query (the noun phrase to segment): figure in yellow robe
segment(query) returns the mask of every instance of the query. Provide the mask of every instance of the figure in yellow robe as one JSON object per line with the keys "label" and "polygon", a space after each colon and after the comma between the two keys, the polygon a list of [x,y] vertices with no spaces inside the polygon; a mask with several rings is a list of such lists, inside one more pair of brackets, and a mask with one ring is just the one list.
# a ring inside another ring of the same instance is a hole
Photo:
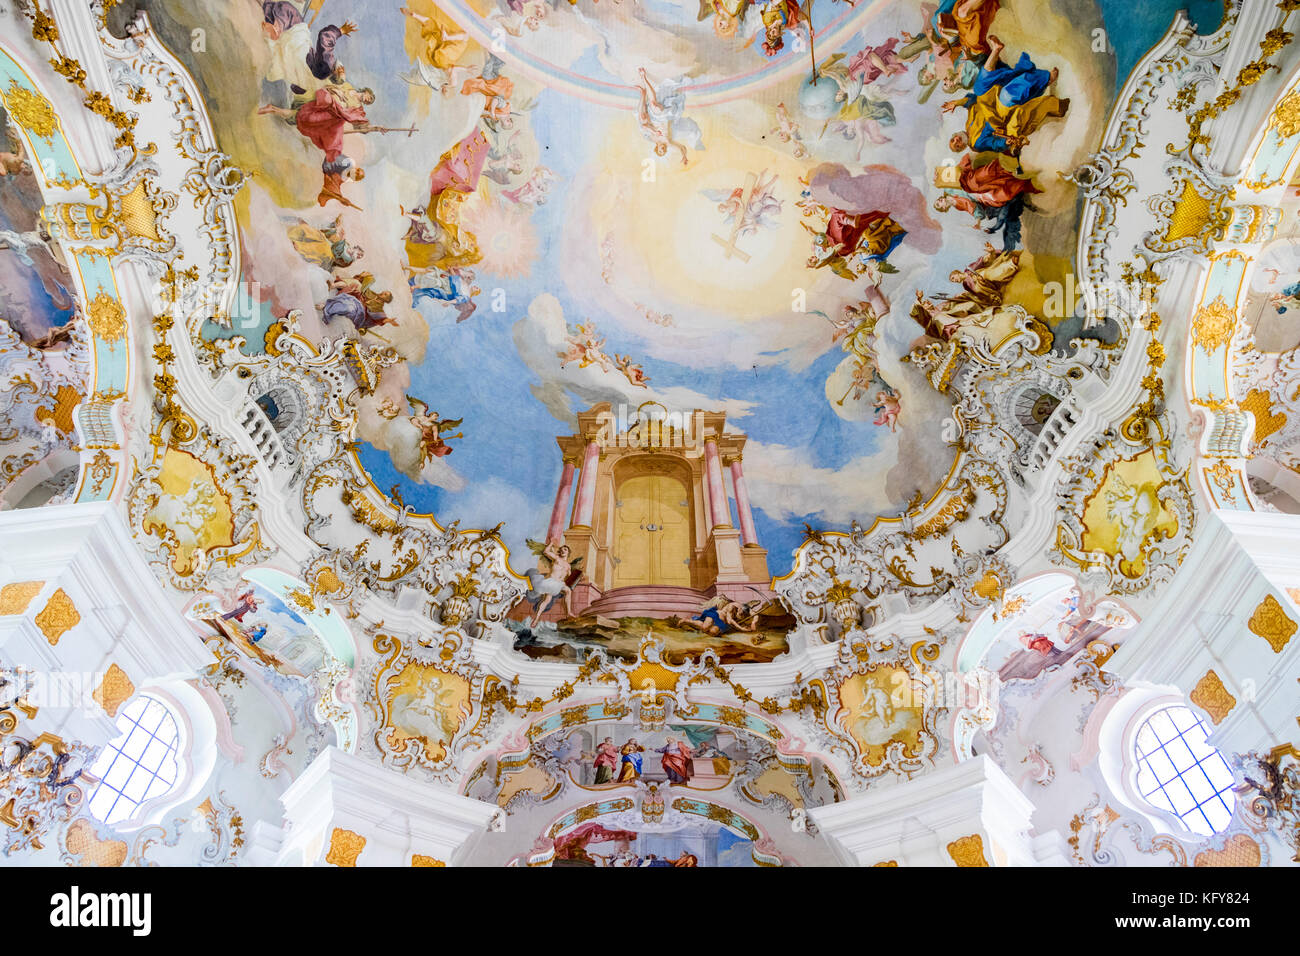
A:
{"label": "figure in yellow robe", "polygon": [[1028,54],[1022,53],[1015,67],[1000,65],[1001,43],[994,37],[989,37],[993,50],[985,67],[981,69],[969,95],[943,104],[943,112],[950,112],[960,105],[968,109],[966,132],[953,135],[949,145],[958,152],[968,149],[995,152],[1018,156],[1028,141],[1028,137],[1049,119],[1065,116],[1070,101],[1060,99],[1051,92],[1058,75],[1058,70],[1047,71],[1036,68]]}

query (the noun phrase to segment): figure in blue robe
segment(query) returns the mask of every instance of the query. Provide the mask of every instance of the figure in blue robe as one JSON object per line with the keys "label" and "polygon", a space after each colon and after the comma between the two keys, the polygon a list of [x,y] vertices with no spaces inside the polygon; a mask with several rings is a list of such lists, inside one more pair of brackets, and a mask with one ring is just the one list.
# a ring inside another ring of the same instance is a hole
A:
{"label": "figure in blue robe", "polygon": [[1031,134],[1051,118],[1065,116],[1070,103],[1049,93],[1054,79],[1051,71],[1036,68],[1029,56],[1023,52],[1013,68],[1000,63],[1001,46],[997,46],[987,65],[981,69],[969,94],[960,99],[948,101],[943,108],[946,113],[962,105],[968,110],[966,130],[954,136],[951,143],[954,150],[990,151],[1018,156]]}

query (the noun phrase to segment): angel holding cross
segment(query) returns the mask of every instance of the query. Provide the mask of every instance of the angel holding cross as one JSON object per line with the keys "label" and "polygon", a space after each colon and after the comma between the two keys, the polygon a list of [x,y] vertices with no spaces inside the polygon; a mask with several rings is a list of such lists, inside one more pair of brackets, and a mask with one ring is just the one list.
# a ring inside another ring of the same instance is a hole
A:
{"label": "angel holding cross", "polygon": [[716,209],[726,216],[725,223],[735,227],[737,239],[752,234],[760,228],[777,228],[776,216],[781,212],[783,203],[773,195],[778,176],[775,172],[769,176],[765,170],[756,176],[749,174],[744,185],[735,187],[729,190],[725,188],[701,190],[701,194],[718,204]]}

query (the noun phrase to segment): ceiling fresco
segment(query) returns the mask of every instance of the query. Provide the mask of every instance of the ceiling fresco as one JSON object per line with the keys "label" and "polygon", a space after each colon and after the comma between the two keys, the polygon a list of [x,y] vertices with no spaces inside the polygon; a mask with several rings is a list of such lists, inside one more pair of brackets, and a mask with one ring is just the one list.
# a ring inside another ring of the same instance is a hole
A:
{"label": "ceiling fresco", "polygon": [[[352,6],[343,2],[207,5],[164,0],[146,5],[154,26],[195,75],[220,145],[249,179],[235,199],[243,277],[232,309],[206,325],[209,340],[241,336],[245,351],[263,351],[287,320],[311,342],[349,337],[396,354],[358,399],[354,452],[372,484],[400,506],[459,528],[493,528],[530,589],[509,615],[517,647],[532,656],[573,658],[594,645],[629,655],[655,621],[676,654],[716,647],[727,661],[765,661],[783,652],[789,621],[770,586],[810,527],[844,529],[927,501],[956,465],[952,397],[917,356],[960,335],[997,350],[1028,322],[1044,347],[1068,356],[1080,340],[1115,341],[1115,323],[1064,304],[1078,238],[1078,191],[1064,177],[1097,141],[1125,71],[1164,32],[1177,4],[1079,3],[1023,9],[989,0],[929,5],[902,3],[579,4]],[[1022,418],[1039,427],[1056,405],[1047,392]],[[257,401],[274,422],[279,408],[265,395]],[[691,588],[669,598],[645,588]],[[595,435],[601,464],[584,457]]]}
{"label": "ceiling fresco", "polygon": [[744,469],[758,539],[779,575],[806,522],[829,528],[900,511],[918,492],[928,497],[954,462],[943,428],[949,405],[904,358],[919,340],[938,340],[1016,304],[1043,315],[1045,283],[1064,282],[1076,244],[1077,192],[1058,176],[1088,153],[1132,58],[1162,35],[1177,4],[1018,6],[965,0],[951,11],[909,3],[814,3],[809,14],[779,5],[666,3],[359,6],[328,0],[301,11],[293,3],[149,3],[154,24],[196,75],[222,146],[254,178],[237,200],[246,289],[233,328],[258,349],[261,327],[295,309],[309,337],[350,335],[394,344],[403,358],[362,403],[357,452],[378,487],[397,487],[406,504],[469,528],[504,524],[517,572],[527,569],[526,538],[543,539],[563,463],[555,440],[573,432],[577,414],[609,401],[614,416],[726,412],[726,431],[745,434]]}
{"label": "ceiling fresco", "polygon": [[58,247],[48,243],[48,231],[41,217],[43,200],[30,158],[5,109],[0,108],[0,120],[5,131],[5,140],[0,146],[0,290],[0,314],[27,344],[52,347],[69,339],[68,323],[76,307],[70,274]]}

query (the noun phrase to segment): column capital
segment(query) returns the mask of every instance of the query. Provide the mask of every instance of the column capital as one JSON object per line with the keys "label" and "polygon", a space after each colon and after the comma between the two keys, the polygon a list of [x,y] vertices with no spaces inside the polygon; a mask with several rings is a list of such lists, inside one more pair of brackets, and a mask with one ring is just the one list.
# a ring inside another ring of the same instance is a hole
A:
{"label": "column capital", "polygon": [[564,455],[562,459],[562,464],[572,465],[576,467],[582,464],[583,456],[576,453],[570,453]]}
{"label": "column capital", "polygon": [[115,505],[106,501],[0,512],[0,651],[5,659],[35,670],[95,675],[95,705],[83,705],[71,699],[64,704],[41,704],[40,712],[61,727],[60,735],[98,746],[114,738],[117,708],[137,691],[200,676],[212,661],[212,654],[151,571]]}
{"label": "column capital", "polygon": [[448,864],[471,837],[488,829],[501,811],[493,805],[459,795],[448,787],[422,781],[332,746],[324,749],[281,797],[287,821],[291,824],[279,848],[279,863],[293,865],[316,864],[402,866]]}
{"label": "column capital", "polygon": [[740,454],[736,454],[732,455],[724,455],[722,460],[724,465],[729,466],[743,462],[743,456]]}
{"label": "column capital", "polygon": [[[844,864],[862,866],[881,864],[959,866],[1034,865],[1040,862],[1035,842],[1028,836],[1034,805],[987,756],[981,755],[951,766],[933,770],[896,785],[867,792],[843,802],[810,809],[810,814]],[[913,820],[917,826],[902,825]]]}

